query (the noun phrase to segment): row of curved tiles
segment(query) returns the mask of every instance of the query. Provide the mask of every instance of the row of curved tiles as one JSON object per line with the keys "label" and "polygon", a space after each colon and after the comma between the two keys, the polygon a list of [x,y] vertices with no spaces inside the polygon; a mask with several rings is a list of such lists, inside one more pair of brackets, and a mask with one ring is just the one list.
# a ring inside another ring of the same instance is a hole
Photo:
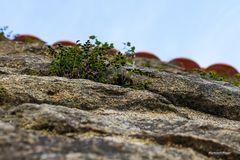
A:
{"label": "row of curved tiles", "polygon": [[[170,60],[168,63],[179,66],[180,67],[185,69],[186,70],[202,70],[202,69],[206,71],[214,71],[221,75],[226,76],[234,76],[239,73],[233,66],[226,64],[222,63],[218,63],[208,66],[210,67],[205,68],[201,68],[199,64],[193,60],[186,58],[177,58]],[[136,52],[136,57],[147,58],[155,59],[160,61],[160,59],[158,57],[151,53],[147,52]]]}
{"label": "row of curved tiles", "polygon": [[[14,36],[16,37],[12,40],[17,41],[34,41],[32,42],[36,41],[40,41],[45,43],[44,41],[37,37],[32,35],[25,34],[21,34],[21,35]],[[64,46],[71,46],[76,45],[76,43],[71,41],[65,40],[61,41],[59,41],[53,44],[53,46],[55,46],[59,44],[63,45]]]}
{"label": "row of curved tiles", "polygon": [[[232,76],[233,76],[239,73],[233,66],[226,64],[221,63],[217,63],[209,66],[203,70],[210,71],[214,71],[221,75]],[[190,59],[186,58],[176,58],[174,59],[169,61],[168,63],[181,67],[187,70],[198,70],[203,69],[196,62]],[[22,35],[18,35],[12,40],[17,41],[40,41],[44,42],[39,38],[33,35],[21,34]],[[145,52],[137,52],[135,53],[135,57],[139,58],[154,59],[160,61],[161,61],[157,56],[152,53],[147,52],[143,51]],[[60,45],[67,46],[72,46],[76,45],[76,43],[71,41],[66,40],[62,40],[62,41],[55,42],[52,46]],[[111,53],[111,55],[113,54],[115,53]]]}

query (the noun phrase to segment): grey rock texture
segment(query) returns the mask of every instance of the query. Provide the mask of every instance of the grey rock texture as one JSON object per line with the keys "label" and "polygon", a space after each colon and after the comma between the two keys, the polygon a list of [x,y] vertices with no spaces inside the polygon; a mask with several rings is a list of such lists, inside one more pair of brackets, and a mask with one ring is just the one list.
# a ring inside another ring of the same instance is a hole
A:
{"label": "grey rock texture", "polygon": [[1,72],[5,73],[6,71],[2,70],[6,67],[11,68],[11,72],[15,68],[14,73],[27,74],[47,75],[47,69],[50,64],[52,60],[52,58],[51,57],[47,55],[47,46],[42,43],[26,43],[15,41],[0,41],[0,70],[0,74]]}
{"label": "grey rock texture", "polygon": [[[8,91],[0,94],[0,160],[70,160],[87,159],[92,160],[99,159],[118,159],[143,160],[147,159],[180,160],[224,159],[235,160],[240,159],[240,88],[227,83],[202,79],[198,74],[185,72],[178,68],[161,62],[153,64],[163,66],[160,71],[150,68],[145,68],[136,63],[139,68],[143,71],[144,75],[131,75],[133,82],[148,82],[148,88],[144,90],[137,90],[109,84],[104,84],[84,79],[71,79],[60,77],[47,76],[48,68],[52,60],[51,56],[46,54],[47,47],[42,44],[27,44],[9,41],[0,41],[0,87],[4,87]],[[123,71],[130,70],[126,66]]]}
{"label": "grey rock texture", "polygon": [[[229,119],[240,120],[240,92],[239,87],[235,87],[228,83],[217,82],[204,80],[198,76],[194,75],[177,75],[173,73],[148,71],[148,70],[144,73],[149,76],[146,77],[147,81],[151,83],[148,90],[155,93],[159,94],[165,97],[172,102],[175,106],[183,106],[187,107],[207,113],[216,115],[221,117],[225,117]],[[141,77],[138,81],[143,79]]]}

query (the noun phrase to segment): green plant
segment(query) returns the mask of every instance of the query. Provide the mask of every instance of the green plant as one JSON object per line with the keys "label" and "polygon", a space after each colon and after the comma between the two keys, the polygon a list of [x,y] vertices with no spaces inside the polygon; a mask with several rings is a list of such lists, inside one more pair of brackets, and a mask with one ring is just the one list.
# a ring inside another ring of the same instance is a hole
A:
{"label": "green plant", "polygon": [[135,68],[133,69],[132,69],[128,72],[131,74],[145,75],[144,74],[144,72],[139,69]]}
{"label": "green plant", "polygon": [[3,95],[7,93],[7,89],[3,87],[0,87],[0,95]]}
{"label": "green plant", "polygon": [[3,87],[0,87],[0,105],[3,104],[4,100],[5,100],[5,96],[7,92],[7,89]]}
{"label": "green plant", "polygon": [[6,39],[5,38],[4,33],[2,32],[0,32],[0,40]]}
{"label": "green plant", "polygon": [[144,75],[140,72],[136,72],[136,69],[132,69],[134,70],[127,71],[126,73],[122,73],[118,72],[113,73],[112,78],[113,76],[112,84],[121,85],[119,86],[127,87],[135,89],[143,90],[148,88],[149,83],[147,82],[135,82],[131,79],[131,75],[135,74],[142,75]]}
{"label": "green plant", "polygon": [[4,40],[5,39],[13,37],[12,36],[13,31],[7,31],[9,27],[7,26],[5,26],[1,27],[0,25],[0,40]]}
{"label": "green plant", "polygon": [[112,84],[120,85],[121,86],[125,87],[129,87],[133,85],[133,83],[132,79],[131,79],[129,74],[125,73],[126,74],[118,72],[114,72],[112,75]]}
{"label": "green plant", "polygon": [[209,71],[211,72],[201,72],[200,74],[202,78],[211,79],[218,81],[225,81],[225,78],[221,76],[215,72],[213,71]]}
{"label": "green plant", "polygon": [[223,81],[226,79],[215,72],[211,71],[210,73],[209,71],[209,76],[210,78],[215,80],[218,81]]}
{"label": "green plant", "polygon": [[240,80],[240,73],[239,73],[235,75],[235,78],[239,80]]}
{"label": "green plant", "polygon": [[233,79],[232,82],[235,86],[239,86],[240,88],[240,73],[238,74],[236,74]]}
{"label": "green plant", "polygon": [[[108,42],[103,43],[97,40],[96,36],[90,36],[88,40],[83,44],[77,42],[76,46],[67,47],[63,47],[59,50],[54,49],[50,47],[49,50],[49,54],[55,57],[49,70],[50,75],[62,76],[70,78],[79,78],[88,79],[103,83],[108,83],[120,85],[125,87],[129,87],[134,86],[130,78],[130,72],[125,73],[121,72],[120,68],[128,63],[132,63],[132,56],[136,47],[132,47],[130,42],[124,43],[125,47],[124,46],[125,53],[118,52],[113,56],[108,55],[109,51],[113,49],[114,45],[111,43],[106,43]],[[108,70],[110,69],[114,71],[110,77],[108,74]]]}
{"label": "green plant", "polygon": [[149,60],[146,60],[143,64],[144,67],[151,67],[151,64]]}

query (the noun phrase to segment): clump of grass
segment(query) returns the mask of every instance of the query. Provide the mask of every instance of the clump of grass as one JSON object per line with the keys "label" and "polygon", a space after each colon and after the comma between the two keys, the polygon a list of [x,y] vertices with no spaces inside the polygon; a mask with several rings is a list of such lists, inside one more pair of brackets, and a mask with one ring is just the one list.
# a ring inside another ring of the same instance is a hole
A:
{"label": "clump of grass", "polygon": [[[62,76],[70,78],[79,78],[88,79],[103,83],[109,83],[123,86],[124,87],[129,87],[142,89],[143,84],[134,84],[131,78],[131,74],[133,73],[128,71],[124,72],[120,69],[128,63],[131,64],[133,63],[133,56],[135,48],[130,42],[124,43],[125,53],[121,53],[119,50],[114,56],[109,56],[110,51],[114,49],[114,44],[110,43],[105,42],[105,43],[100,42],[95,36],[90,36],[88,40],[84,44],[77,42],[77,45],[69,47],[62,47],[59,51],[51,47],[49,49],[49,54],[53,55],[54,59],[51,66],[49,70],[50,75],[58,76]],[[109,77],[109,69],[114,71]],[[140,85],[140,87],[136,87],[136,85]]]}

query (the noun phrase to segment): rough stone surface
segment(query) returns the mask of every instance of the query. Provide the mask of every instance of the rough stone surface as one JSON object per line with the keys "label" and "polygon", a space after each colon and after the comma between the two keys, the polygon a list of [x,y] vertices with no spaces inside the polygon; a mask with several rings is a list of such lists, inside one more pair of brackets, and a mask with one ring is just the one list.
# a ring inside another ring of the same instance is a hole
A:
{"label": "rough stone surface", "polygon": [[[148,88],[144,90],[136,90],[115,85],[99,83],[84,79],[69,79],[61,77],[46,76],[52,57],[46,54],[46,47],[42,44],[27,44],[9,41],[0,41],[0,87],[7,89],[7,93],[0,93],[0,160],[71,160],[86,159],[90,160],[101,159],[124,159],[128,160],[143,159],[183,160],[222,159],[236,160],[240,158],[240,88],[224,82],[219,82],[202,79],[198,74],[186,72],[176,67],[160,62],[155,62],[154,66],[164,66],[159,69],[145,68],[139,66],[142,62],[137,64],[145,75],[134,75],[130,78],[135,82],[148,82]],[[123,69],[128,70],[129,66]]]}
{"label": "rough stone surface", "polygon": [[230,84],[225,82],[209,81],[201,78],[197,75],[180,75],[182,74],[177,75],[173,73],[162,72],[158,72],[149,70],[143,70],[148,77],[140,78],[136,80],[143,80],[150,82],[149,88],[148,90],[161,95],[165,97],[175,105],[178,106],[183,106],[187,107],[207,113],[216,115],[222,117],[226,117],[226,118],[240,121],[240,91],[239,87],[236,87]]}
{"label": "rough stone surface", "polygon": [[15,41],[0,41],[0,73],[2,72],[7,74],[6,72],[2,71],[4,67],[7,67],[11,69],[12,72],[15,68],[14,73],[37,75],[47,75],[47,69],[50,64],[52,60],[52,58],[51,57],[47,55],[47,46],[41,43],[26,43]]}

